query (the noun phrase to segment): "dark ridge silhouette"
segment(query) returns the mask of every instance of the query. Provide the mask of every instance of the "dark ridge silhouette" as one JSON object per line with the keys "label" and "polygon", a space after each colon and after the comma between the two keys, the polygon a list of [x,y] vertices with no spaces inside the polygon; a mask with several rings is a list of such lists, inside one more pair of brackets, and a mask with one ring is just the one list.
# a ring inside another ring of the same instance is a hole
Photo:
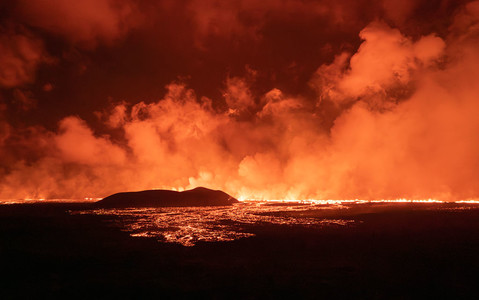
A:
{"label": "dark ridge silhouette", "polygon": [[137,207],[175,207],[198,206],[227,206],[238,202],[238,200],[224,192],[219,190],[213,190],[202,187],[198,187],[194,189],[180,192],[168,190],[149,190],[134,192],[124,192],[111,195],[95,203],[95,206],[103,208],[114,208]]}

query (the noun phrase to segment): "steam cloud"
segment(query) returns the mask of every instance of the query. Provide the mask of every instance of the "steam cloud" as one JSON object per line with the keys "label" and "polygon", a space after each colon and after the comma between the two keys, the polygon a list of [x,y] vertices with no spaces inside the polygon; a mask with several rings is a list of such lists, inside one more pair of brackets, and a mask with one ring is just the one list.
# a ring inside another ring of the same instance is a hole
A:
{"label": "steam cloud", "polygon": [[[444,34],[429,32],[411,36],[398,29],[419,4],[410,0],[397,11],[398,1],[382,1],[381,6],[391,22],[371,21],[359,31],[359,48],[337,52],[333,61],[318,66],[307,81],[314,95],[287,93],[276,87],[260,93],[255,87],[260,70],[247,69],[245,76],[225,76],[220,98],[214,99],[200,95],[183,80],[176,80],[167,85],[167,93],[158,101],[115,102],[95,113],[101,126],[91,124],[79,116],[70,115],[59,120],[56,131],[37,126],[16,129],[5,117],[0,124],[0,199],[102,197],[117,191],[159,188],[190,188],[201,185],[221,189],[238,197],[272,199],[294,198],[301,199],[359,199],[433,198],[447,200],[478,198],[479,194],[479,93],[479,2],[471,2],[458,8]],[[126,2],[114,8],[109,1],[100,1],[100,8],[104,9],[106,18],[92,13],[98,2],[84,2],[89,7],[81,25],[72,18],[70,24],[58,27],[57,11],[40,10],[42,1],[33,1],[33,5],[19,7],[27,23],[67,38],[83,47],[97,45],[100,40],[111,41],[125,35],[128,28],[119,25],[134,8]],[[36,68],[47,55],[39,39],[16,34],[0,38],[0,65],[9,67],[1,72],[0,83],[5,89],[21,86],[34,80]],[[246,27],[237,17],[220,12],[231,8],[213,5],[216,10],[195,10],[195,19],[198,24],[196,46],[204,50],[207,35],[245,34],[261,40],[258,27]],[[240,9],[251,10],[252,5],[260,15],[275,5],[256,6],[256,2],[242,1]],[[286,1],[280,3],[303,14],[307,9]],[[318,4],[316,11],[322,16],[333,8]],[[71,8],[53,5],[68,15]],[[343,16],[349,12],[335,7],[335,13]],[[0,117],[7,115],[7,109],[0,106]],[[192,1],[189,7],[198,7],[198,2]],[[228,28],[220,24],[232,20]]]}

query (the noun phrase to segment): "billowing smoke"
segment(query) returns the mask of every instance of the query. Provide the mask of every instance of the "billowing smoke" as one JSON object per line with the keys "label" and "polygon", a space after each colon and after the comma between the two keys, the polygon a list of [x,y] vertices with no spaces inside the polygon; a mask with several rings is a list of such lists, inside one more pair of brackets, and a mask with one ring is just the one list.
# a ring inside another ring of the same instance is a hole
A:
{"label": "billowing smoke", "polygon": [[[61,118],[53,130],[38,126],[15,127],[7,118],[7,109],[0,106],[0,159],[0,199],[102,197],[118,191],[163,188],[185,189],[200,186],[222,189],[236,197],[270,199],[294,198],[299,199],[394,199],[399,198],[455,200],[479,197],[479,98],[479,2],[472,2],[457,8],[444,32],[406,33],[410,30],[402,25],[422,2],[409,1],[398,11],[398,1],[382,1],[380,6],[387,21],[371,20],[358,32],[359,47],[339,49],[332,60],[317,66],[307,79],[308,93],[289,93],[278,87],[258,89],[262,70],[247,66],[243,76],[225,74],[217,97],[207,97],[188,85],[185,78],[171,81],[161,99],[153,101],[113,101],[92,113],[96,121],[73,114]],[[130,16],[135,8],[125,2],[117,7],[104,0],[101,5],[112,18],[97,20],[93,12],[82,19],[92,21],[81,28],[76,25],[58,27],[55,18],[38,19],[29,14],[36,6],[21,10],[28,23],[61,36],[68,35],[80,48],[119,38],[131,27],[121,26],[125,14]],[[0,46],[8,50],[0,59],[11,63],[0,79],[2,85],[11,89],[35,80],[35,71],[39,64],[48,64],[43,44],[33,36],[10,35],[0,40]],[[232,12],[228,6],[215,5],[213,10],[196,10],[193,20],[199,24],[193,44],[205,52],[206,35],[247,34],[261,40],[261,24],[247,26],[235,15],[215,14],[216,10]],[[255,5],[256,14],[265,14],[266,8],[244,0],[239,7],[246,10]],[[285,1],[283,5],[301,14],[308,9]],[[321,16],[333,8],[319,5],[314,7]],[[99,24],[97,31],[91,31],[90,24]],[[234,19],[229,28],[220,24]],[[334,8],[337,14],[346,15],[344,10]],[[199,6],[193,0],[188,8]]]}

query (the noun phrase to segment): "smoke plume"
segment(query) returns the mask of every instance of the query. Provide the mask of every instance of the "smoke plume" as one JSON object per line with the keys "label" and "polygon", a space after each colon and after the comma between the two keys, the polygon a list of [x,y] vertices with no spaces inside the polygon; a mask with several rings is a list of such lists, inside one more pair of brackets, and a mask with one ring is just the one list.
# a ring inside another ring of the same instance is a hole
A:
{"label": "smoke plume", "polygon": [[[208,68],[202,59],[214,59],[215,53],[209,42],[216,41],[220,47],[229,38],[258,47],[271,37],[268,27],[304,15],[306,24],[315,18],[331,18],[341,36],[355,30],[355,36],[348,46],[332,39],[321,47],[324,58],[307,64],[299,58],[286,64],[277,59],[278,77],[289,75],[292,83],[301,81],[302,88],[292,88],[277,78],[265,64],[243,64],[241,72],[232,70],[222,73],[220,85],[213,94],[195,85],[195,74],[178,74],[167,83],[165,92],[135,99],[110,97],[100,105],[87,98],[78,113],[68,113],[55,120],[53,126],[26,123],[8,115],[21,106],[10,99],[31,94],[39,96],[38,108],[28,104],[25,113],[40,112],[57,86],[68,86],[65,80],[50,84],[47,79],[55,79],[52,69],[74,62],[86,66],[75,78],[91,77],[91,81],[81,81],[92,86],[95,78],[92,68],[102,74],[92,63],[104,54],[86,55],[104,42],[115,50],[135,27],[146,36],[154,23],[131,21],[132,15],[148,17],[147,4],[124,1],[114,6],[110,1],[87,1],[78,9],[53,1],[21,2],[14,10],[34,32],[29,35],[11,34],[0,37],[1,86],[5,89],[0,103],[0,199],[103,197],[119,191],[159,188],[187,189],[199,186],[221,189],[239,198],[278,199],[395,199],[399,198],[455,200],[479,197],[479,93],[479,2],[460,3],[447,17],[448,25],[426,26],[417,32],[407,26],[409,20],[417,20],[420,9],[427,6],[423,1],[377,1],[369,17],[362,18],[347,6],[348,0],[337,5],[315,3],[238,1],[234,4],[190,1],[183,14],[190,14],[190,21],[197,26],[182,36],[190,38],[192,52],[199,53],[198,66]],[[46,57],[52,56],[39,37],[44,30],[72,44],[54,67]],[[111,65],[109,76],[89,91],[93,94],[104,84],[105,89],[127,80],[114,74],[115,66]],[[176,11],[176,4],[165,1],[160,7],[164,10]],[[437,14],[445,14],[446,0],[437,10]],[[59,15],[73,16],[64,25]],[[136,74],[144,73],[136,69],[131,71],[132,85]],[[249,53],[245,53],[238,61],[248,61]],[[286,56],[294,47],[280,50]],[[42,88],[29,85],[37,80]],[[263,55],[265,62],[275,56]],[[217,70],[213,62],[209,73]],[[131,89],[124,87],[125,96]]]}

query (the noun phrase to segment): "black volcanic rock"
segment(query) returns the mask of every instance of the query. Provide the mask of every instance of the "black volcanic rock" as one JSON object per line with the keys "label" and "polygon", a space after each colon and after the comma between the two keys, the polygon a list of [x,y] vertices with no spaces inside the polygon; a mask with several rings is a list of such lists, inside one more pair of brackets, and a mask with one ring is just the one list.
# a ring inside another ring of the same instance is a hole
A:
{"label": "black volcanic rock", "polygon": [[202,187],[199,187],[194,189],[180,192],[168,190],[149,190],[134,192],[124,192],[111,195],[95,203],[95,206],[103,208],[115,208],[138,207],[175,207],[198,206],[226,206],[238,202],[238,200],[222,191],[218,190],[213,190]]}

